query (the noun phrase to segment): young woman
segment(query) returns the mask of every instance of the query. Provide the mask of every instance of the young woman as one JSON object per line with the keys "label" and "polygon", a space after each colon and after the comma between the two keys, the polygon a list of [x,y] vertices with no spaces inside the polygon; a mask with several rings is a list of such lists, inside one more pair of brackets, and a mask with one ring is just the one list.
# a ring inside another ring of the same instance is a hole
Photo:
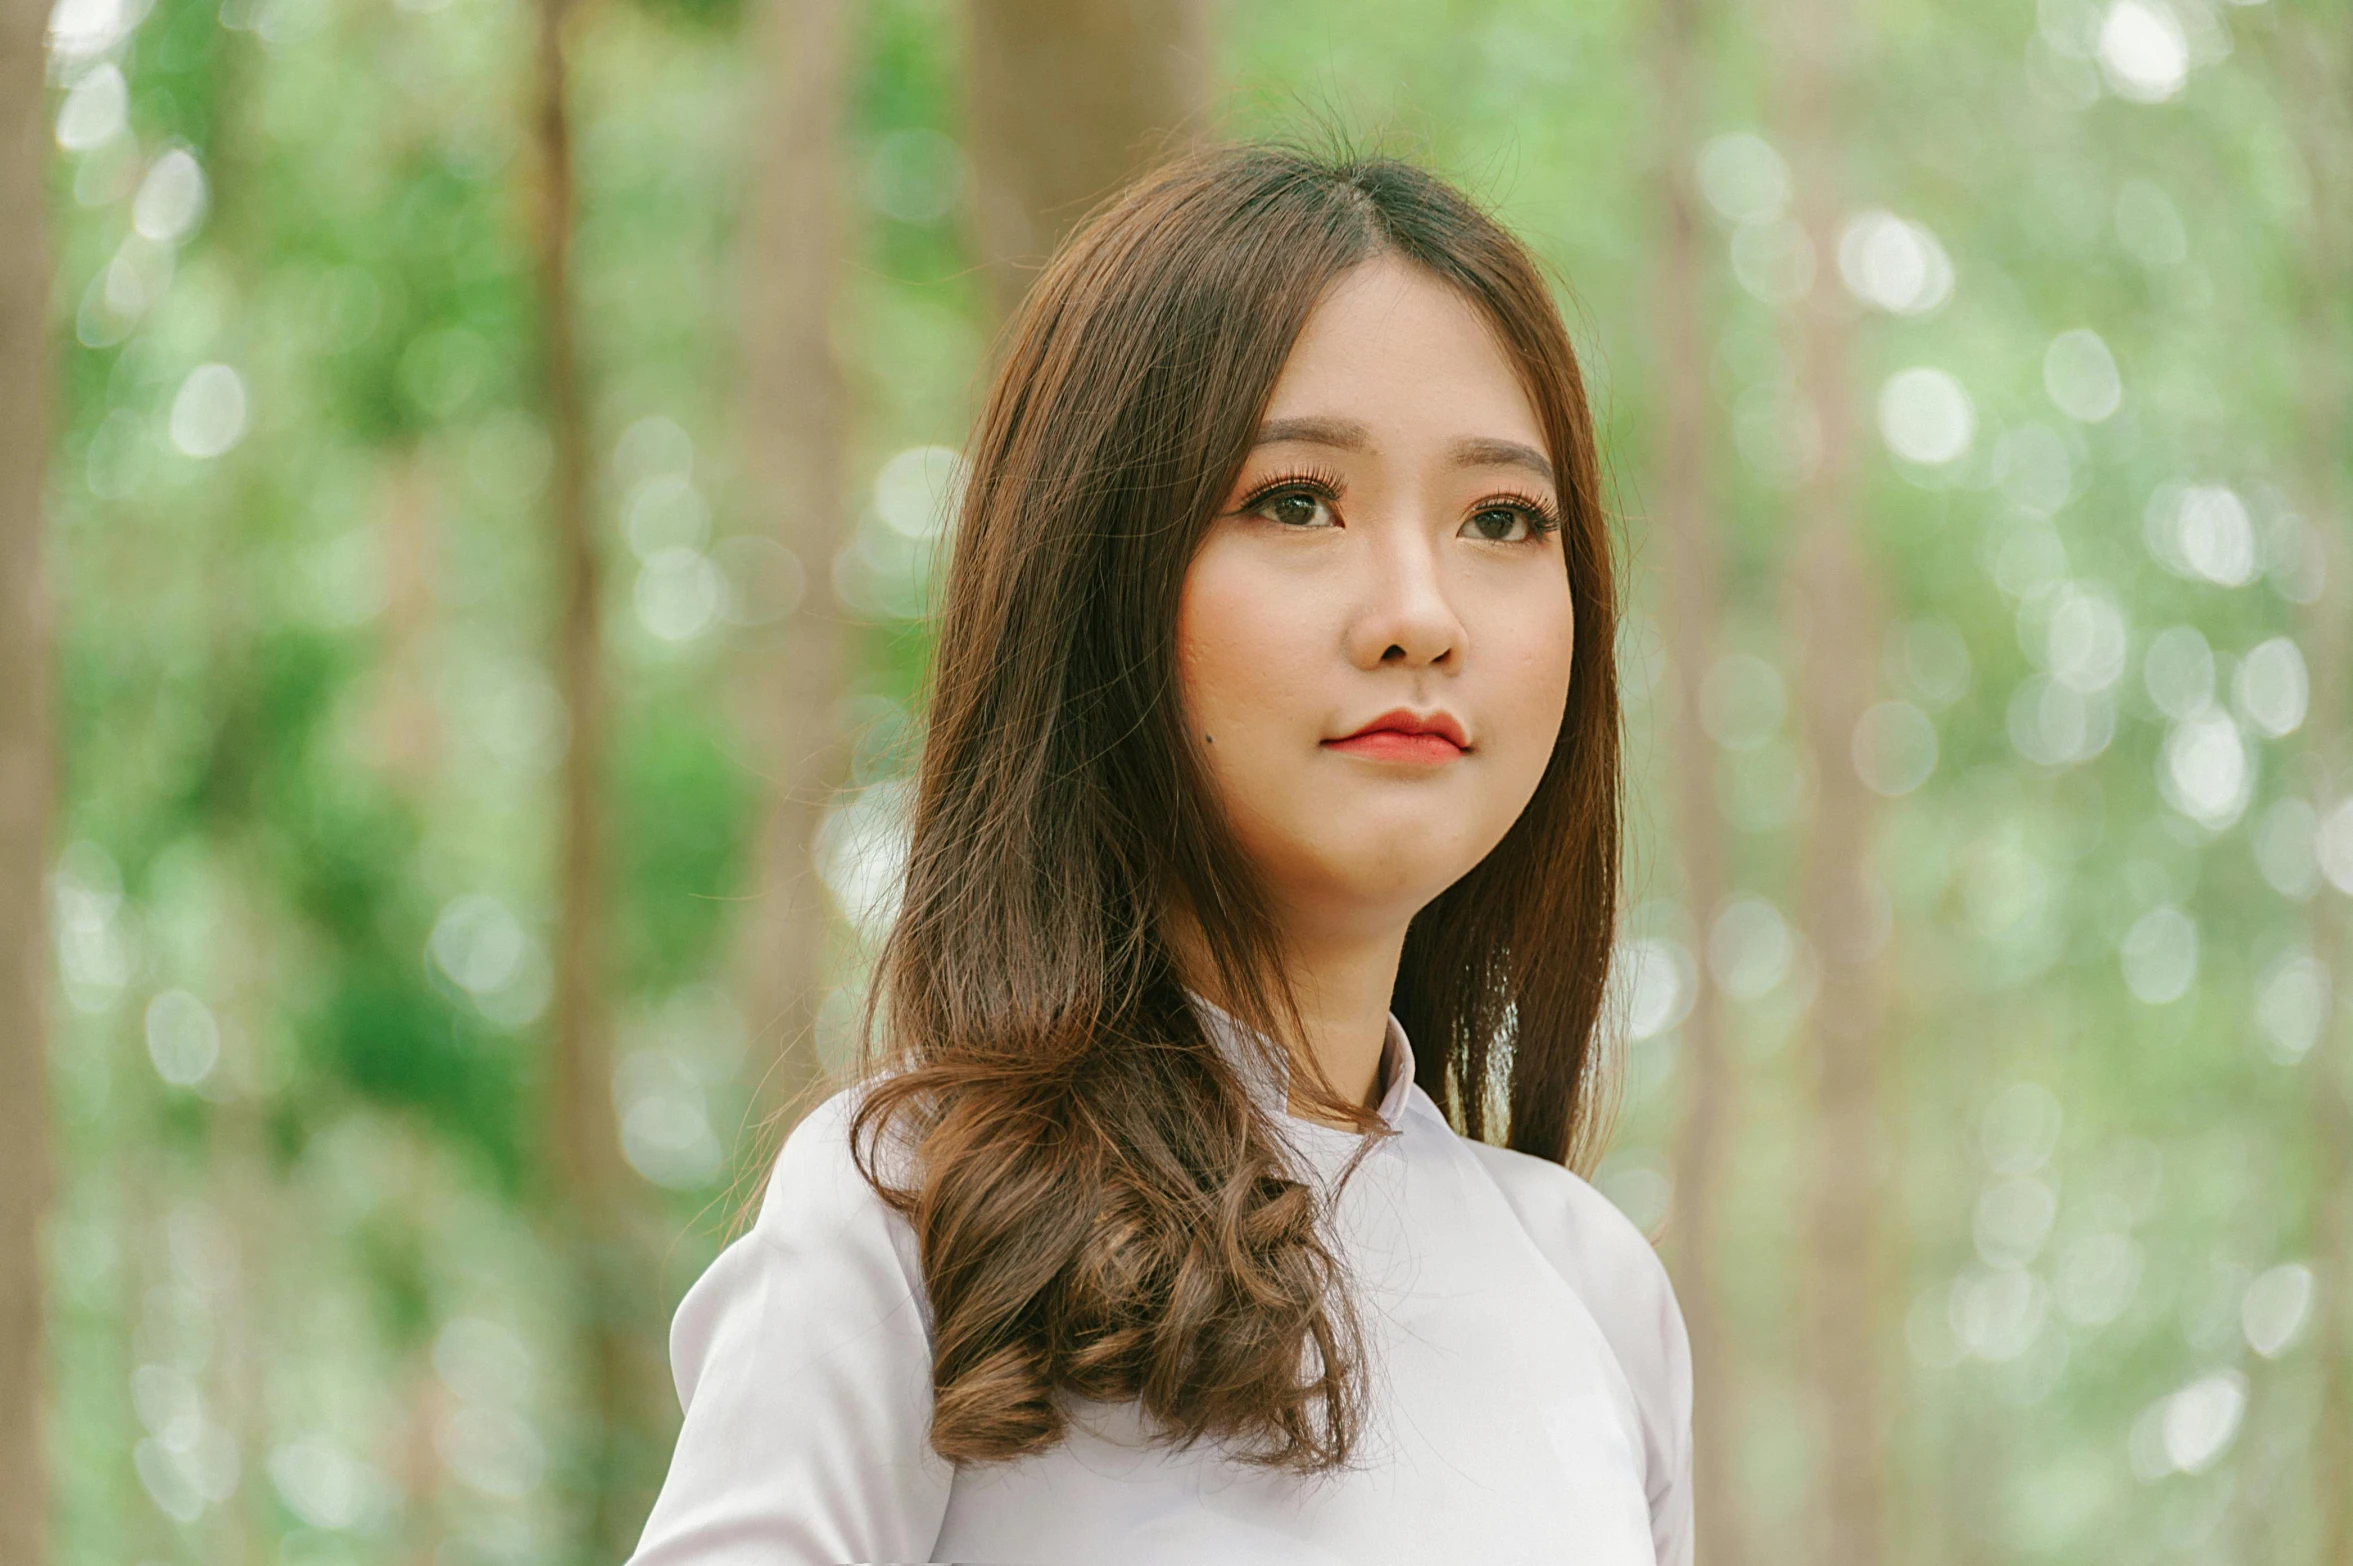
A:
{"label": "young woman", "polygon": [[635,1566],[779,1566],[847,1562],[1688,1565],[1692,1557],[1688,1346],[1667,1276],[1644,1237],[1572,1170],[1599,1150],[1599,1013],[1617,900],[1620,787],[1611,540],[1578,364],[1526,251],[1457,192],[1416,167],[1242,146],[1199,154],[1141,182],[1066,244],[1028,299],[977,428],[946,587],[902,911],[879,965],[866,1071],[792,1131],[750,1229],[716,1260],[678,1309],[670,1346],[685,1422]]}

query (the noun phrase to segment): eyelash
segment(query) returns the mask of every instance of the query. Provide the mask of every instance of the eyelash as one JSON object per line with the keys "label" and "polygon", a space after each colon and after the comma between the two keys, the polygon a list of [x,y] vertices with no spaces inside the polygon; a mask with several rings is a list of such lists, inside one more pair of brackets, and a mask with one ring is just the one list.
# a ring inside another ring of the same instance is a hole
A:
{"label": "eyelash", "polygon": [[1552,506],[1528,493],[1507,490],[1498,492],[1479,503],[1472,514],[1500,508],[1516,508],[1526,514],[1532,534],[1543,534],[1558,530],[1561,518]]}
{"label": "eyelash", "polygon": [[1250,492],[1238,508],[1243,513],[1251,512],[1271,498],[1288,491],[1311,493],[1328,502],[1336,505],[1345,489],[1343,478],[1327,469],[1308,467],[1290,471],[1271,478]]}
{"label": "eyelash", "polygon": [[[1288,491],[1311,493],[1336,506],[1344,491],[1344,481],[1331,470],[1307,467],[1275,476],[1252,490],[1236,510],[1248,514],[1273,497]],[[1471,516],[1495,509],[1517,509],[1526,516],[1532,537],[1555,531],[1560,527],[1560,516],[1551,505],[1525,492],[1506,490],[1488,496],[1471,509]]]}

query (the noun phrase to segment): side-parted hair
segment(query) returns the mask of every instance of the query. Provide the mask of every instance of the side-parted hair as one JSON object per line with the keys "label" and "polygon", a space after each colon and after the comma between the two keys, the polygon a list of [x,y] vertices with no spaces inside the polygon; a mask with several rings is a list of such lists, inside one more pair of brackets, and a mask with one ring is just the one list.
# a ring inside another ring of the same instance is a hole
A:
{"label": "side-parted hair", "polygon": [[[1276,1127],[1188,1004],[1185,987],[1210,990],[1283,1061],[1301,1032],[1266,891],[1229,832],[1183,716],[1174,648],[1179,592],[1190,560],[1239,473],[1291,347],[1318,301],[1351,267],[1391,254],[1460,290],[1483,314],[1520,376],[1558,476],[1575,621],[1572,678],[1557,746],[1529,804],[1497,848],[1412,920],[1391,1005],[1414,1043],[1419,1081],[1460,1132],[1582,1169],[1598,1151],[1604,1078],[1597,1039],[1620,871],[1620,719],[1613,654],[1617,592],[1590,411],[1570,338],[1527,250],[1459,191],[1413,164],[1240,144],[1195,152],[1146,177],[1098,212],[1048,263],[1014,322],[976,429],[944,587],[901,913],[877,960],[852,1138],[863,1175],[913,1226],[934,1320],[932,1447],[951,1462],[998,1462],[1048,1450],[1066,1434],[1069,1398],[1138,1403],[1160,1436],[1180,1447],[1213,1438],[1240,1460],[1304,1475],[1348,1464],[1362,1424],[1366,1349],[1354,1302],[1313,1186],[1289,1164]],[[1179,973],[1169,934],[1172,908],[1199,930],[1213,974]],[[1342,1100],[1306,1061],[1300,1094],[1369,1133],[1379,1118]],[[886,1131],[911,1153],[904,1185],[883,1177],[874,1145]]]}

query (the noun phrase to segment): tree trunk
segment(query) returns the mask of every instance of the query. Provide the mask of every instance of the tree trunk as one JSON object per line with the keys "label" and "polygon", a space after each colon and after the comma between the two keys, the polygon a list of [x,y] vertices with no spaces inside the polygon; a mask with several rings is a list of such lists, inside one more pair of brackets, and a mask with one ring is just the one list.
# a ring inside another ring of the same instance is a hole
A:
{"label": "tree trunk", "polygon": [[1798,490],[1799,533],[1787,588],[1791,620],[1804,630],[1799,713],[1818,788],[1801,870],[1800,920],[1821,970],[1810,1022],[1815,1120],[1805,1316],[1808,1372],[1816,1403],[1817,1483],[1807,1558],[1827,1566],[1875,1566],[1884,1552],[1883,1392],[1875,1286],[1876,1212],[1881,1146],[1877,1098],[1878,1054],[1885,1016],[1879,911],[1868,876],[1877,803],[1862,783],[1850,751],[1857,723],[1872,700],[1881,622],[1878,587],[1858,533],[1857,411],[1852,382],[1852,309],[1839,290],[1834,257],[1844,197],[1840,152],[1853,20],[1840,0],[1795,0],[1776,21],[1786,53],[1777,75],[1796,188],[1796,212],[1817,257],[1817,281],[1795,312],[1798,386],[1821,431],[1820,457]]}
{"label": "tree trunk", "polygon": [[448,1558],[446,1530],[441,1519],[447,1468],[436,1445],[437,1432],[450,1413],[448,1388],[434,1368],[428,1342],[404,1355],[393,1387],[400,1414],[392,1428],[390,1473],[397,1491],[402,1518],[396,1559],[406,1566],[436,1566]]}
{"label": "tree trunk", "polygon": [[968,89],[972,157],[978,178],[978,231],[998,318],[1007,320],[1056,242],[1093,206],[1191,135],[1205,131],[1210,69],[1208,0],[969,0]]}
{"label": "tree trunk", "polygon": [[[2344,906],[2325,886],[2314,897],[2310,916],[2312,951],[2329,976],[2331,1002],[2312,1056],[2310,1095],[2317,1189],[2312,1259],[2317,1287],[2315,1344],[2321,1390],[2319,1427],[2313,1453],[2326,1566],[2353,1566],[2353,1108],[2348,1105],[2353,1056],[2345,1041],[2344,998],[2353,992],[2353,963],[2349,963]],[[2341,498],[2337,510],[2314,515],[2329,532],[2327,589],[2306,611],[2304,646],[2314,657],[2312,728],[2307,741],[2317,799],[2333,806],[2353,792],[2353,768],[2345,761],[2346,662],[2353,654],[2346,629],[2353,607],[2344,579],[2353,569],[2353,549],[2346,546]],[[2338,441],[2353,434],[2340,417]],[[2337,285],[2353,288],[2352,271]]]}
{"label": "tree trunk", "polygon": [[1654,43],[1658,91],[1658,189],[1663,200],[1656,302],[1658,417],[1651,471],[1656,533],[1665,546],[1664,629],[1677,689],[1672,729],[1676,802],[1687,903],[1698,934],[1694,1000],[1683,1029],[1682,1115],[1674,1157],[1674,1206],[1668,1241],[1694,1361],[1694,1467],[1699,1531],[1707,1538],[1710,1566],[1740,1566],[1747,1554],[1732,1468],[1733,1398],[1714,1265],[1716,1207],[1732,1115],[1732,1080],[1723,1041],[1723,999],[1705,960],[1707,926],[1727,890],[1725,829],[1714,787],[1714,752],[1700,721],[1700,689],[1714,658],[1723,606],[1713,467],[1719,432],[1708,381],[1708,309],[1696,160],[1702,109],[1696,79],[1702,50],[1700,0],[1661,0]]}
{"label": "tree trunk", "polygon": [[748,207],[742,302],[745,318],[744,447],[754,506],[803,570],[806,590],[778,636],[746,645],[738,682],[748,698],[740,721],[769,790],[755,850],[754,895],[737,942],[738,989],[755,1038],[776,1041],[763,1102],[767,1113],[789,1120],[820,1073],[813,1035],[824,973],[830,907],[814,861],[814,835],[847,769],[835,711],[850,656],[850,626],[830,591],[832,561],[846,536],[843,465],[848,421],[844,380],[828,330],[838,291],[845,236],[840,209],[839,134],[849,72],[849,8],[845,0],[766,0],[753,23],[768,90]]}
{"label": "tree trunk", "polygon": [[542,393],[552,455],[548,518],[561,600],[553,654],[570,736],[561,771],[559,910],[553,961],[553,1035],[546,1131],[552,1184],[548,1215],[571,1271],[586,1415],[577,1544],[583,1561],[624,1557],[648,1497],[637,1496],[640,1396],[640,1300],[651,1296],[652,1268],[637,1240],[611,1105],[611,1021],[605,984],[609,909],[604,774],[608,718],[601,629],[602,567],[590,509],[590,459],[570,258],[575,202],[566,48],[573,8],[569,0],[539,0],[535,133],[541,200],[535,246],[541,305]]}
{"label": "tree trunk", "polygon": [[[2270,38],[2309,177],[2310,199],[2296,318],[2302,330],[2301,430],[2294,492],[2320,542],[2324,567],[2320,595],[2301,609],[2300,641],[2312,677],[2299,780],[2324,818],[2353,792],[2353,759],[2346,755],[2350,664],[2353,655],[2353,492],[2345,469],[2353,437],[2353,390],[2345,357],[2353,348],[2347,298],[2353,291],[2353,215],[2344,184],[2353,174],[2353,51],[2346,50],[2341,18],[2306,9],[2285,13]],[[2311,1245],[2316,1287],[2314,1343],[2321,1397],[2312,1476],[2319,1514],[2320,1560],[2328,1566],[2353,1566],[2353,1104],[2353,1055],[2342,1019],[2353,988],[2344,903],[2325,883],[2310,902],[2311,949],[2329,976],[2330,1003],[2308,1067],[2316,1191]]]}
{"label": "tree trunk", "polygon": [[443,734],[436,687],[439,556],[439,498],[425,453],[413,446],[392,454],[377,511],[378,556],[385,583],[384,631],[386,639],[380,689],[371,724],[373,758],[377,766],[418,794],[437,773],[442,760]]}
{"label": "tree trunk", "polygon": [[8,0],[0,16],[0,1559],[36,1566],[47,1558],[49,1502],[41,1433],[45,1422],[42,1227],[52,1188],[46,1062],[50,973],[47,876],[56,781],[51,702],[53,612],[44,570],[43,492],[50,384],[49,287],[44,201],[47,141],[44,33],[50,7],[41,0]]}
{"label": "tree trunk", "polygon": [[1882,1153],[1877,1101],[1880,1035],[1885,1012],[1876,902],[1867,881],[1875,803],[1856,776],[1848,747],[1869,699],[1873,652],[1878,642],[1873,583],[1854,538],[1822,526],[1802,545],[1791,588],[1813,622],[1805,660],[1803,722],[1820,785],[1801,889],[1801,923],[1821,964],[1821,981],[1811,1020],[1815,1118],[1808,1323],[1810,1376],[1819,1402],[1821,1479],[1817,1518],[1823,1566],[1870,1566],[1881,1558],[1883,1515],[1881,1346],[1876,1300],[1877,1190]]}
{"label": "tree trunk", "polygon": [[549,521],[561,595],[554,660],[571,736],[562,768],[560,903],[554,967],[554,1152],[565,1190],[578,1201],[603,1188],[611,1176],[612,1156],[603,965],[608,892],[603,835],[603,755],[607,721],[600,617],[602,566],[590,513],[588,435],[579,378],[577,331],[569,259],[574,193],[564,44],[570,0],[540,0],[538,131],[543,198],[537,260],[542,307],[543,395],[552,454]]}

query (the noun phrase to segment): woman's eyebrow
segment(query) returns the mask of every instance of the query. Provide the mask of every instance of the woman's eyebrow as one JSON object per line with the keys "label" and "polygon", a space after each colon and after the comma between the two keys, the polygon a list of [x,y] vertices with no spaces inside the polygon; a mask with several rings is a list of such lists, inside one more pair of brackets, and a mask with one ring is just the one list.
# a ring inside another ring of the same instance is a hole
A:
{"label": "woman's eyebrow", "polygon": [[[1357,421],[1333,417],[1307,416],[1268,421],[1259,428],[1252,447],[1289,443],[1314,445],[1367,454],[1376,448],[1368,428]],[[1552,465],[1542,452],[1519,442],[1489,437],[1461,437],[1452,443],[1447,454],[1455,467],[1522,467],[1548,482],[1556,481]]]}
{"label": "woman's eyebrow", "polygon": [[1307,416],[1268,421],[1260,426],[1252,447],[1288,443],[1317,445],[1358,452],[1370,452],[1374,445],[1368,427],[1356,421],[1331,417]]}
{"label": "woman's eyebrow", "polygon": [[1522,443],[1503,439],[1467,437],[1453,443],[1450,453],[1456,465],[1462,467],[1516,466],[1529,470],[1549,483],[1554,481],[1555,475],[1550,461],[1540,452]]}

